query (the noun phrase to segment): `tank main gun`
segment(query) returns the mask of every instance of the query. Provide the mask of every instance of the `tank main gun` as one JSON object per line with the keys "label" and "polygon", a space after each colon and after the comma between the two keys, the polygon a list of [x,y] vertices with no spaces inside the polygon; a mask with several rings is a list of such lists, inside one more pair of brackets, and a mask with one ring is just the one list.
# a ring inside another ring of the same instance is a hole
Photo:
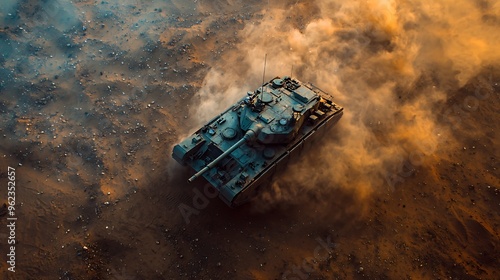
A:
{"label": "tank main gun", "polygon": [[192,182],[199,177],[212,168],[219,162],[238,148],[246,142],[251,141],[256,138],[259,131],[260,131],[260,127],[255,126],[251,128],[245,133],[245,134],[242,139],[241,139],[214,160],[205,166],[205,167],[188,179],[188,182]]}

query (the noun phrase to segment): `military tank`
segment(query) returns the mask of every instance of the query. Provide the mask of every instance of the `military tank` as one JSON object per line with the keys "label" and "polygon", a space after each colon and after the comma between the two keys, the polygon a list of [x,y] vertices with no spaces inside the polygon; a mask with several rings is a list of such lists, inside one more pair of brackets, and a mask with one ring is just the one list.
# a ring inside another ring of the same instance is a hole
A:
{"label": "military tank", "polygon": [[343,108],[333,102],[330,95],[311,84],[307,84],[286,76],[276,77],[254,91],[249,91],[244,97],[222,113],[211,120],[193,134],[174,146],[172,156],[178,163],[191,167],[196,173],[187,180],[191,183],[201,176],[210,183],[218,192],[220,198],[232,208],[247,202],[256,196],[260,190],[272,181],[273,176],[285,168],[289,163],[300,159],[301,153],[318,140],[328,129],[336,124],[343,114]]}

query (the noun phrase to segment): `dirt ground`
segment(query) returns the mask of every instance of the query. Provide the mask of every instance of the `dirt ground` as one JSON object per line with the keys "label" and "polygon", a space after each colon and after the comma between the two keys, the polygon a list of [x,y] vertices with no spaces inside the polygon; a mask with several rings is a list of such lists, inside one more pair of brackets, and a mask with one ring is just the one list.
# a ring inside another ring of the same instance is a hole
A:
{"label": "dirt ground", "polygon": [[[179,1],[118,1],[8,0],[0,11],[0,202],[7,203],[7,166],[16,168],[16,273],[7,270],[7,213],[0,212],[1,279],[497,279],[500,266],[500,174],[499,170],[500,92],[500,62],[497,56],[486,56],[488,41],[465,46],[464,50],[483,47],[484,52],[470,54],[481,62],[476,72],[456,71],[463,58],[421,66],[419,73],[400,57],[385,64],[385,56],[397,54],[401,35],[385,39],[392,29],[373,26],[355,34],[340,30],[347,24],[334,16],[326,21],[320,21],[323,9],[343,10],[342,1],[326,1],[328,8],[311,1]],[[299,80],[315,82],[334,92],[347,113],[322,144],[312,149],[301,163],[291,164],[290,171],[303,177],[282,174],[266,194],[247,205],[232,210],[217,198],[205,198],[203,182],[187,184],[190,171],[171,160],[171,147],[238,96],[259,86],[264,55],[269,50],[269,76],[288,75],[291,67]],[[478,5],[482,22],[500,32],[500,8],[486,1]],[[302,35],[319,47],[313,28],[347,44],[334,49],[329,44],[319,49],[300,47]],[[439,139],[422,154],[415,146],[437,136],[418,125],[431,118],[432,128],[442,128]],[[348,44],[358,44],[361,37],[370,39],[362,55],[351,51]],[[293,29],[293,38],[282,48],[272,49]],[[420,102],[423,95],[435,88],[440,96]],[[440,58],[419,54],[412,58],[418,62]],[[264,51],[256,51],[259,37],[266,41]],[[415,30],[424,23],[406,24],[403,30]],[[338,28],[333,34],[324,26],[330,24]],[[382,84],[391,84],[391,90],[381,91]],[[275,50],[294,52],[289,57]],[[356,88],[363,79],[368,87]],[[185,207],[195,211],[186,217]],[[368,96],[367,88],[379,94]],[[358,141],[364,149],[354,150]],[[307,67],[307,60],[319,68]]]}

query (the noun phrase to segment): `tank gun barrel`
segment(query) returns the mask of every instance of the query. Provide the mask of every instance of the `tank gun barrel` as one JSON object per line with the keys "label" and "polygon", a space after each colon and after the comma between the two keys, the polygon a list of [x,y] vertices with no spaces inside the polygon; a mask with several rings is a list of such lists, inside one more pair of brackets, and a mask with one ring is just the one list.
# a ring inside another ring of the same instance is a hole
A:
{"label": "tank gun barrel", "polygon": [[199,177],[212,168],[219,162],[247,141],[253,139],[256,135],[256,133],[252,130],[248,130],[244,137],[219,156],[214,160],[208,164],[202,169],[198,172],[188,179],[188,182],[192,182]]}

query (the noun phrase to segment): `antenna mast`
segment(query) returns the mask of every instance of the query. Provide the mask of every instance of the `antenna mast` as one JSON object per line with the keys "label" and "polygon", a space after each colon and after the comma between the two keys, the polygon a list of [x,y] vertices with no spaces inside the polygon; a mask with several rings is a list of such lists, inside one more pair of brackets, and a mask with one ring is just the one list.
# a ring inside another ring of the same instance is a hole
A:
{"label": "antenna mast", "polygon": [[267,61],[267,52],[265,55],[264,67],[263,74],[262,86],[261,91],[261,97],[262,99],[262,94],[264,90],[265,77],[265,73]]}
{"label": "antenna mast", "polygon": [[[267,59],[267,52],[265,55],[264,67],[263,74],[263,79],[261,89],[261,97],[260,97],[262,101],[264,89],[265,78],[265,74]],[[268,2],[267,4],[267,8],[266,15],[270,5],[270,0],[266,1]]]}

